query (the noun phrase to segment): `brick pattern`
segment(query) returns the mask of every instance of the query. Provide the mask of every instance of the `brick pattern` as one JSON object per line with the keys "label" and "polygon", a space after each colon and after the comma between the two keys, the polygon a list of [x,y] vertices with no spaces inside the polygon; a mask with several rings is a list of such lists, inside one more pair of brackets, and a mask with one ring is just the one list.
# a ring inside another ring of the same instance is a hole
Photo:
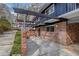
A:
{"label": "brick pattern", "polygon": [[27,36],[29,37],[36,36],[36,31],[35,31],[31,29],[32,30],[27,31]]}
{"label": "brick pattern", "polygon": [[27,54],[27,48],[26,37],[27,36],[25,31],[23,31],[22,34],[21,46],[21,54],[22,56],[26,56]]}
{"label": "brick pattern", "polygon": [[61,43],[62,44],[66,44],[66,22],[63,22],[55,24],[55,34],[56,32],[55,37],[55,42]]}
{"label": "brick pattern", "polygon": [[62,23],[58,23],[53,26],[55,27],[54,30],[55,28],[54,32],[47,32],[44,26],[43,28],[42,26],[41,31],[41,36],[43,36],[46,41],[52,41],[57,42],[63,44],[67,43],[66,42],[66,23],[64,22],[60,22]]}

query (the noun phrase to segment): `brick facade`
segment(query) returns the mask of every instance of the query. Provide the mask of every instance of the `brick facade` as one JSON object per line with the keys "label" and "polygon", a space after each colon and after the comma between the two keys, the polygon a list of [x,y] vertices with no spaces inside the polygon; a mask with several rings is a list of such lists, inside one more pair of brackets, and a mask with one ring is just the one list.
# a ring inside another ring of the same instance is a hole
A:
{"label": "brick facade", "polygon": [[[62,22],[54,24],[54,32],[48,32],[47,33],[46,28],[47,27],[43,26],[35,29],[37,30],[33,31],[31,29],[29,37],[30,36],[39,36],[45,40],[46,41],[48,41],[60,43],[66,45],[67,45],[79,42],[78,38],[79,40],[79,35],[78,37],[79,33],[79,24],[77,23],[71,23],[69,24],[65,22]],[[39,30],[40,28],[40,32]]]}
{"label": "brick facade", "polygon": [[[73,44],[71,43],[79,42],[78,38],[79,40],[79,35],[78,37],[79,33],[78,35],[79,31],[78,32],[79,28],[79,24],[78,23],[68,24],[65,22],[59,22],[61,23],[54,24],[54,32],[48,32],[46,31],[46,27],[40,27],[40,36],[46,41],[52,41],[66,45]],[[38,30],[37,29],[37,31],[38,31]]]}
{"label": "brick facade", "polygon": [[41,36],[43,36],[43,37],[46,41],[50,41],[54,42],[52,41],[64,44],[66,44],[66,37],[67,39],[66,34],[66,22],[62,22],[60,23],[54,24],[54,32],[47,32],[45,27],[42,27],[41,30]]}

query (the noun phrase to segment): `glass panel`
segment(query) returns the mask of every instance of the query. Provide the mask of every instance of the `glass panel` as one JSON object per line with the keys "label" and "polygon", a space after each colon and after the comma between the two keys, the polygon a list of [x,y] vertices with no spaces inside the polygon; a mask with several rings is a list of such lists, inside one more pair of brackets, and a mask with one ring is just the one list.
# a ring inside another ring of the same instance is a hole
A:
{"label": "glass panel", "polygon": [[54,26],[50,26],[50,32],[54,32]]}
{"label": "glass panel", "polygon": [[54,26],[50,26],[45,28],[48,29],[46,31],[50,32],[54,32]]}
{"label": "glass panel", "polygon": [[48,15],[54,12],[54,4],[52,5],[46,10],[45,9],[45,14],[49,14]]}

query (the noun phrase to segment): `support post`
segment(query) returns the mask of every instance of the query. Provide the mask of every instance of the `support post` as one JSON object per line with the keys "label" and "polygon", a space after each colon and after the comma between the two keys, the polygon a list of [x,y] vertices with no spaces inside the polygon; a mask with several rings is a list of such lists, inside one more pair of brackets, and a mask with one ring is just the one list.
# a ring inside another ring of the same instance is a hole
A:
{"label": "support post", "polygon": [[21,30],[22,34],[21,32],[22,36],[22,39],[21,44],[22,42],[21,50],[21,54],[22,56],[26,56],[27,54],[27,36],[25,24],[25,18],[24,21],[23,28]]}

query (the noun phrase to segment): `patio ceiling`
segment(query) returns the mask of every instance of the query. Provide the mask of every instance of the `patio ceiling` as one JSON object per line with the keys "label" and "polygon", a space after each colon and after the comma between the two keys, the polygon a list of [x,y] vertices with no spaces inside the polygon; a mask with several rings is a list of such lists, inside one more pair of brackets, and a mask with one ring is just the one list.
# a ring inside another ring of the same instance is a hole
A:
{"label": "patio ceiling", "polygon": [[46,18],[50,18],[51,20],[52,17],[48,15],[36,12],[27,10],[17,8],[13,8],[14,10],[14,12],[22,14],[33,15],[39,17]]}
{"label": "patio ceiling", "polygon": [[[30,15],[33,15],[37,17],[48,18],[50,19],[48,20],[46,20],[44,24],[41,23],[40,25],[34,25],[36,24],[33,25],[32,23],[32,26],[40,26],[44,26],[45,23],[45,26],[48,25],[54,24],[60,22],[69,20],[63,17],[52,18],[54,19],[51,18],[53,17],[45,14],[40,13],[27,10],[22,9],[14,8],[14,11],[17,13]],[[42,24],[42,25],[41,25],[41,24]]]}
{"label": "patio ceiling", "polygon": [[64,22],[68,21],[70,19],[59,17],[61,18],[58,18],[50,19],[44,22],[34,26],[37,27],[47,26],[51,25],[50,26],[57,23]]}

